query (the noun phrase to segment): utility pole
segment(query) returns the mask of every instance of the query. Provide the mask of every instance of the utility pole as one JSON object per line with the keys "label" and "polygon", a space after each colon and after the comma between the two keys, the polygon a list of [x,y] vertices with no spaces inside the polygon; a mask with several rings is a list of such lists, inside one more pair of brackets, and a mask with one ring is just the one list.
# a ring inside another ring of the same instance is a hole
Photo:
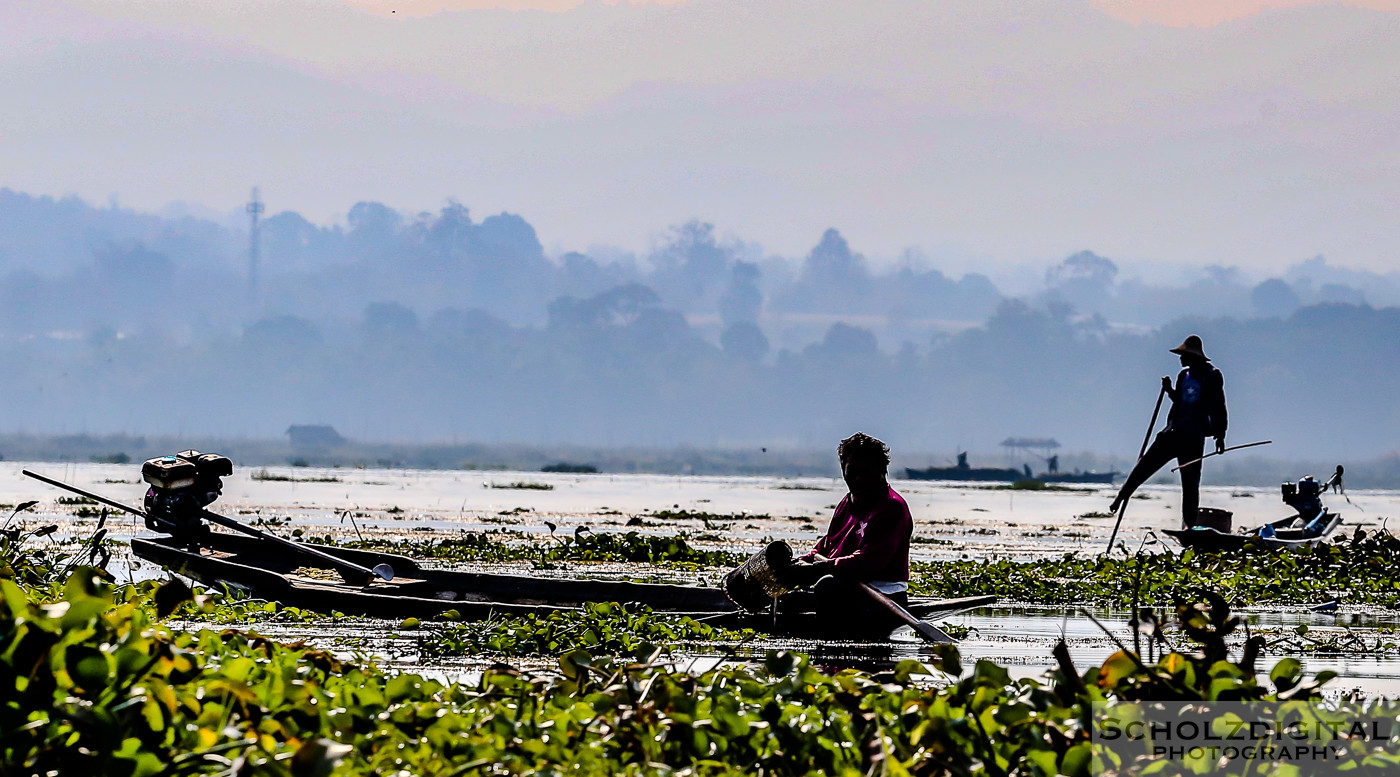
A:
{"label": "utility pole", "polygon": [[246,209],[250,216],[250,233],[248,278],[250,299],[256,300],[258,295],[260,250],[259,218],[265,208],[259,197],[259,189],[255,186],[252,190],[251,201],[247,204]]}

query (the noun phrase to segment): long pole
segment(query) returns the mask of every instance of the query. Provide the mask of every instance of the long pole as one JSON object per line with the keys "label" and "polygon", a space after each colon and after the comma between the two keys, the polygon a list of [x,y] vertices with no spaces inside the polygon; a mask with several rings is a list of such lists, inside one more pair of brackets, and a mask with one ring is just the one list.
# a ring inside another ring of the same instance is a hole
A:
{"label": "long pole", "polygon": [[[297,552],[317,558],[343,573],[349,573],[358,579],[368,583],[375,576],[387,581],[393,579],[395,573],[389,565],[381,564],[371,569],[304,545],[240,524],[232,519],[201,509],[201,516],[205,519],[226,527],[273,543]],[[94,500],[98,502],[146,518],[144,511],[25,469],[21,472],[27,476]]]}
{"label": "long pole", "polygon": [[[1146,451],[1153,432],[1156,426],[1163,399],[1166,395],[1167,387],[1162,384],[1157,398],[1152,417],[1141,447],[1138,461],[1140,462]],[[1119,508],[1117,518],[1105,554],[1111,553],[1113,546],[1127,507],[1130,500],[1125,498]]]}
{"label": "long pole", "polygon": [[1236,450],[1271,444],[1272,440],[1266,440],[1229,447],[1207,454],[1195,460],[1184,463],[1172,468],[1170,472],[1176,472],[1183,468],[1197,464],[1208,458],[1228,452]]}

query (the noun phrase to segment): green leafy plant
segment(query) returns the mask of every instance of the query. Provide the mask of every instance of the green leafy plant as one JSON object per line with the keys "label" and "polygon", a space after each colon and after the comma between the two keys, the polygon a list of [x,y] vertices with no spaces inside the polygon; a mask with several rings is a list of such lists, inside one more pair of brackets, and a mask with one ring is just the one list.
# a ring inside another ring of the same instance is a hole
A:
{"label": "green leafy plant", "polygon": [[423,652],[429,656],[472,655],[486,653],[504,656],[555,655],[583,648],[591,653],[644,657],[685,644],[721,641],[741,641],[752,637],[753,633],[716,628],[690,618],[657,614],[645,606],[608,603],[587,603],[579,612],[553,611],[543,615],[533,614],[518,618],[506,618],[436,627],[423,643]]}

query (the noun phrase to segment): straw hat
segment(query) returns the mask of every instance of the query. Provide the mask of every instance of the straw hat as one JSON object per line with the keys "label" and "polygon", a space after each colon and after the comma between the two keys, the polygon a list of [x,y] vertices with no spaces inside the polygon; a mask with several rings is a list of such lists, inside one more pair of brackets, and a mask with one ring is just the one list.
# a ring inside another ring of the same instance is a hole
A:
{"label": "straw hat", "polygon": [[1210,361],[1209,357],[1204,354],[1202,340],[1198,335],[1192,334],[1186,337],[1180,346],[1170,349],[1170,352],[1180,355],[1191,355],[1205,361]]}

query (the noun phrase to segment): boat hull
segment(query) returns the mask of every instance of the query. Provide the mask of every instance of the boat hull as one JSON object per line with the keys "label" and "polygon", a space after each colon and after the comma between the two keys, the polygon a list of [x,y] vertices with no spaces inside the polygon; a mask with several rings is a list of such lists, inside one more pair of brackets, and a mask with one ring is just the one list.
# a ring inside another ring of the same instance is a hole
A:
{"label": "boat hull", "polygon": [[[738,609],[718,588],[602,580],[563,580],[526,576],[424,569],[413,559],[400,555],[317,545],[315,549],[367,567],[388,563],[395,571],[394,580],[363,585],[332,578],[330,567],[314,558],[238,535],[210,533],[204,548],[190,549],[170,537],[132,539],[133,554],[209,586],[227,586],[256,597],[311,611],[392,619],[412,618],[429,619],[453,609],[462,621],[573,610],[591,602],[639,603],[657,611],[691,616],[717,626],[802,637],[833,637],[841,634],[811,612],[788,612],[780,598],[778,615],[746,613]],[[908,609],[921,618],[945,616],[995,603],[997,597],[966,597],[947,600],[912,599]]]}
{"label": "boat hull", "polygon": [[932,467],[925,469],[905,468],[906,478],[912,480],[935,480],[981,482],[1014,482],[1025,478],[1025,474],[1022,470],[989,468]]}
{"label": "boat hull", "polygon": [[[1340,517],[1332,514],[1325,530],[1318,536],[1304,537],[1299,529],[1276,529],[1276,537],[1261,537],[1257,530],[1242,534],[1223,532],[1218,529],[1199,526],[1187,529],[1165,530],[1164,533],[1176,540],[1185,548],[1210,552],[1233,551],[1246,549],[1259,550],[1293,550],[1317,545],[1327,540],[1341,522]],[[1286,526],[1296,520],[1296,515],[1269,525],[1277,527]]]}

